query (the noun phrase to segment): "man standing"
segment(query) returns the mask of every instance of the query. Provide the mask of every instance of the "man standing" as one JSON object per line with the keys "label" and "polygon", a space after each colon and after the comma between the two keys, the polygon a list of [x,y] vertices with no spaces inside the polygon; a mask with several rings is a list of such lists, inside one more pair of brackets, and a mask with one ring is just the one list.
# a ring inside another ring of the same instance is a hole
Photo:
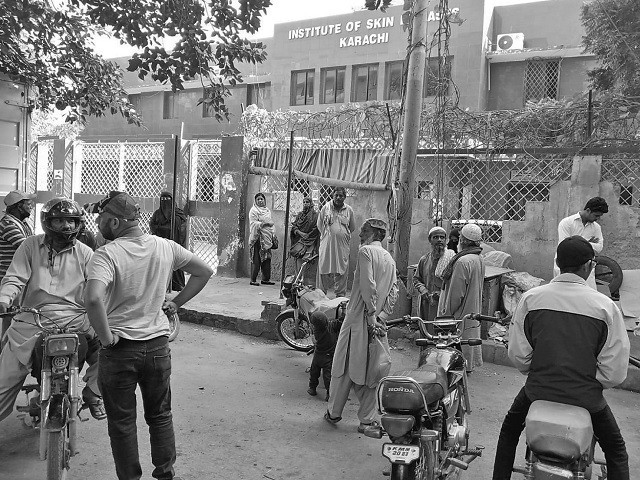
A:
{"label": "man standing", "polygon": [[362,433],[367,425],[371,425],[374,418],[376,401],[375,397],[376,387],[367,385],[368,356],[369,344],[376,334],[387,345],[385,320],[391,314],[398,297],[398,292],[395,261],[382,246],[381,242],[386,234],[387,227],[384,221],[377,219],[368,219],[363,224],[359,235],[361,244],[358,254],[352,291],[344,322],[340,331],[333,360],[328,408],[324,417],[329,423],[336,424],[340,419],[352,386],[359,401],[358,417],[360,422],[358,431]]}
{"label": "man standing", "polygon": [[[481,313],[482,301],[482,295],[485,267],[480,255],[481,249],[482,232],[480,226],[473,224],[466,224],[460,232],[459,251],[452,259],[443,274],[444,287],[439,301],[438,310],[438,316],[452,316],[456,319],[461,319],[466,315],[472,313]],[[480,346],[473,346],[463,345],[462,350],[466,363],[467,372],[473,371],[474,367],[482,365],[482,351]],[[476,320],[466,320],[463,325],[462,339],[480,338],[480,322]]]}
{"label": "man standing", "polygon": [[317,227],[320,233],[320,240],[318,274],[318,287],[326,293],[333,284],[336,297],[346,296],[349,267],[349,259],[351,235],[356,227],[353,209],[345,203],[346,191],[344,187],[335,187],[333,194],[333,200],[326,203],[318,214]]}
{"label": "man standing", "polygon": [[[160,196],[160,207],[153,213],[149,223],[151,234],[164,238],[173,240],[181,246],[186,247],[187,216],[182,209],[176,207],[175,210],[173,236],[171,233],[171,219],[173,204],[173,198],[171,192],[163,191]],[[183,271],[179,269],[172,273],[171,290],[180,292],[185,287],[185,276]]]}
{"label": "man standing", "polygon": [[413,280],[414,289],[420,294],[420,307],[419,316],[425,320],[433,320],[437,315],[437,308],[440,295],[443,285],[442,276],[446,267],[455,254],[455,252],[445,247],[446,237],[446,232],[442,227],[436,226],[429,231],[428,237],[431,247],[431,251],[420,258]]}
{"label": "man standing", "polygon": [[[139,207],[131,196],[123,192],[112,191],[96,205],[98,228],[108,243],[95,252],[88,268],[88,281],[86,295],[86,306],[90,321],[103,345],[99,359],[99,380],[107,414],[108,428],[117,475],[120,480],[141,479],[142,473],[139,458],[136,424],[136,386],[140,385],[146,421],[149,426],[152,461],[155,467],[151,475],[158,479],[173,479],[176,451],[171,409],[171,357],[168,343],[169,323],[166,315],[175,313],[180,306],[193,297],[205,286],[212,273],[210,266],[176,243],[156,236],[144,234],[139,225]],[[170,301],[164,301],[170,272],[180,268],[191,274],[189,281],[181,292]]]}
{"label": "man standing", "polygon": [[[291,247],[289,253],[295,260],[296,273],[298,272],[303,264],[316,255],[318,251],[319,233],[317,225],[318,213],[315,211],[313,201],[311,197],[305,197],[303,201],[303,210],[296,217],[294,221],[291,225]],[[303,280],[306,285],[315,284],[315,275],[313,275],[317,261],[307,264]]]}
{"label": "man standing", "polygon": [[[587,201],[583,210],[575,214],[561,220],[558,226],[558,244],[570,236],[579,235],[591,243],[595,253],[598,254],[603,250],[603,237],[600,225],[596,222],[601,218],[603,214],[608,213],[608,203],[601,197],[593,197]],[[587,285],[594,289],[597,289],[595,279],[595,269],[593,269],[587,281]],[[560,275],[560,271],[554,257],[554,276]]]}
{"label": "man standing", "polygon": [[585,282],[595,265],[593,243],[579,236],[572,236],[562,241],[557,247],[556,262],[562,273],[548,284],[531,289],[524,293],[513,315],[509,332],[508,354],[511,361],[527,377],[525,385],[518,394],[504,420],[499,437],[494,465],[493,480],[510,480],[518,442],[531,403],[536,400],[544,400],[577,406],[587,409],[591,415],[594,433],[605,455],[608,478],[612,480],[629,480],[628,456],[620,430],[602,392],[604,388],[611,388],[623,382],[627,374],[630,345],[622,316],[616,304],[606,296],[589,288]]}
{"label": "man standing", "polygon": [[[6,206],[6,213],[0,220],[0,282],[4,277],[16,251],[19,246],[28,236],[32,236],[33,232],[31,228],[24,220],[30,216],[33,206],[33,200],[37,196],[34,194],[29,194],[19,191],[12,191],[3,199]],[[11,317],[2,318],[2,327],[0,339],[2,339],[11,322]],[[0,340],[0,352],[2,348],[2,343]]]}

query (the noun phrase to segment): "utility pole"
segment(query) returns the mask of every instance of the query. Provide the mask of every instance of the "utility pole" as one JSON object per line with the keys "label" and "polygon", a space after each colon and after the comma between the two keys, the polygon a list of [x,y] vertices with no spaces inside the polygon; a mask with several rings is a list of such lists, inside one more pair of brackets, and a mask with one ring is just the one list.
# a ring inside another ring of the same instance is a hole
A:
{"label": "utility pole", "polygon": [[413,201],[415,186],[414,174],[420,127],[420,120],[423,102],[422,98],[425,68],[427,36],[427,8],[430,0],[415,0],[413,14],[411,39],[407,78],[403,132],[398,191],[397,214],[397,223],[398,227],[395,251],[397,269],[402,277],[406,278],[409,258]]}

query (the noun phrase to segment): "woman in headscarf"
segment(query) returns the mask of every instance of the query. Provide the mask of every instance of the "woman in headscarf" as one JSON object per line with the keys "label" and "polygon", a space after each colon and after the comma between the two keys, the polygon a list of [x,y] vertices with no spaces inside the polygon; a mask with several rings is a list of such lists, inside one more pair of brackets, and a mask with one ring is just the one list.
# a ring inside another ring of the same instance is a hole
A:
{"label": "woman in headscarf", "polygon": [[[319,231],[317,227],[317,222],[318,214],[314,207],[313,201],[311,197],[305,197],[303,201],[303,210],[296,217],[291,226],[291,247],[289,254],[295,259],[296,271],[297,273],[303,264],[318,253],[319,239]],[[314,266],[317,265],[317,259],[313,264],[309,263],[305,269],[303,282],[307,285],[313,285],[315,288],[315,277],[316,275]]]}
{"label": "woman in headscarf", "polygon": [[270,281],[271,273],[271,250],[274,244],[275,230],[270,210],[266,206],[266,198],[264,194],[260,192],[254,196],[254,205],[250,210],[249,216],[250,228],[249,243],[252,267],[251,270],[251,280],[250,284],[255,286],[259,285],[257,278],[258,272],[261,270],[262,284],[267,285],[274,285],[274,282]]}

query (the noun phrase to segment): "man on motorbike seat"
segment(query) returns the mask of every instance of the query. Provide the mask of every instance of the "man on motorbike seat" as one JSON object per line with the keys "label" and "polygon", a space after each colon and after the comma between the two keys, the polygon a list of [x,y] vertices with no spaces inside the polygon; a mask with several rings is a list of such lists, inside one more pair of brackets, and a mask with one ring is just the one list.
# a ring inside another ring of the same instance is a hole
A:
{"label": "man on motorbike seat", "polygon": [[[74,201],[64,198],[54,198],[47,202],[41,210],[41,224],[45,233],[27,238],[18,248],[11,264],[0,286],[0,313],[6,312],[16,297],[21,294],[20,305],[42,310],[41,321],[45,327],[54,325],[69,326],[87,339],[88,349],[86,361],[89,365],[85,378],[87,384],[82,393],[83,399],[95,419],[104,419],[106,415],[97,384],[97,360],[100,344],[84,312],[84,288],[86,280],[86,269],[93,252],[87,245],[76,241],[81,219],[81,209]],[[33,365],[34,351],[41,337],[41,332],[30,313],[17,314],[7,332],[7,344],[0,355],[0,421],[11,413],[20,390]]]}
{"label": "man on motorbike seat", "polygon": [[605,456],[609,480],[629,480],[628,457],[623,439],[613,414],[602,393],[603,389],[613,387],[623,382],[627,374],[630,344],[621,313],[613,300],[589,287],[585,281],[596,264],[594,250],[587,240],[579,236],[565,238],[557,247],[557,263],[561,273],[548,284],[531,289],[524,293],[514,312],[509,332],[508,355],[512,362],[527,378],[525,385],[516,397],[504,420],[499,436],[492,480],[506,480],[511,478],[517,445],[531,403],[536,400],[544,400],[582,407],[590,412],[595,436]]}

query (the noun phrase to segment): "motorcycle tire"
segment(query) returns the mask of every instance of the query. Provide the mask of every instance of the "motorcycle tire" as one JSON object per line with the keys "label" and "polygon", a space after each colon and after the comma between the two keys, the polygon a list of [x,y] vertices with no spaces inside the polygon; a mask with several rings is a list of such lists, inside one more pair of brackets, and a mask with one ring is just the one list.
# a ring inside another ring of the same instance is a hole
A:
{"label": "motorcycle tire", "polygon": [[611,258],[606,256],[596,256],[595,260],[597,264],[595,273],[596,283],[608,286],[610,292],[611,298],[615,300],[619,299],[619,289],[623,280],[623,273],[619,264]]}
{"label": "motorcycle tire", "polygon": [[60,431],[52,432],[48,432],[47,466],[47,480],[63,480],[67,478],[68,448],[68,443],[66,437],[66,427]]}
{"label": "motorcycle tire", "polygon": [[168,316],[170,331],[168,339],[169,342],[173,342],[178,335],[180,328],[180,319],[177,313]]}
{"label": "motorcycle tire", "polygon": [[313,341],[310,322],[304,315],[299,314],[299,328],[302,334],[297,339],[294,331],[295,327],[294,322],[294,314],[293,310],[289,310],[282,313],[276,318],[277,328],[277,332],[282,341],[292,348],[299,351],[308,352],[313,348]]}
{"label": "motorcycle tire", "polygon": [[421,447],[420,458],[410,465],[394,464],[391,465],[391,480],[436,480],[435,471],[437,460],[437,453],[435,450],[433,442],[429,441],[425,442],[421,442]]}

